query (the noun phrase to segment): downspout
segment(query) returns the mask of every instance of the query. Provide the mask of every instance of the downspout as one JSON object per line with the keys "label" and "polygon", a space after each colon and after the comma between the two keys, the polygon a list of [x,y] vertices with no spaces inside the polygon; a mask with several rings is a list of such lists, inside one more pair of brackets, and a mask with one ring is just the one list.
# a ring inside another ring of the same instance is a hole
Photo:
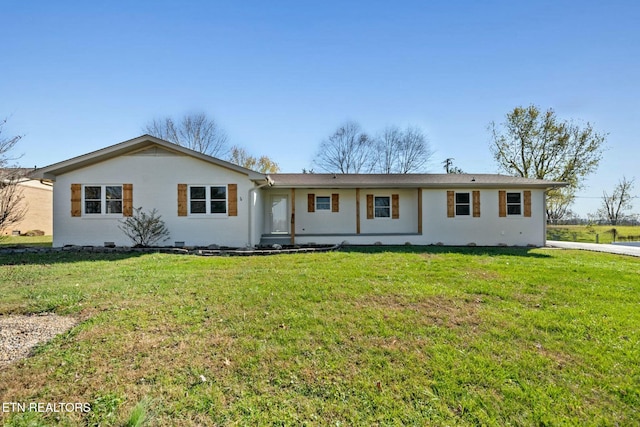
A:
{"label": "downspout", "polygon": [[249,204],[248,209],[248,242],[250,247],[253,247],[252,240],[252,232],[253,214],[252,216],[253,195],[256,191],[266,186],[272,186],[274,183],[273,179],[267,174],[265,178],[265,183],[255,187],[250,188],[248,192],[248,200]]}

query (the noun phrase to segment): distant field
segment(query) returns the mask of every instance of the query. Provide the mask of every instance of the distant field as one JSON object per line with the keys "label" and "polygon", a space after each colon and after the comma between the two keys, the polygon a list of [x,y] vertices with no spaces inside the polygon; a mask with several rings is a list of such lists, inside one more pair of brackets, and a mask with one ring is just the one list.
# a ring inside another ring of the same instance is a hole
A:
{"label": "distant field", "polygon": [[610,226],[612,225],[596,226],[575,225],[571,226],[548,226],[547,231],[547,239],[552,240],[596,243],[597,235],[599,243],[611,243],[613,240],[613,233],[612,229],[616,229],[616,241],[640,241],[640,226]]}
{"label": "distant field", "polygon": [[413,247],[350,248],[340,252],[259,257],[204,257],[141,253],[121,254],[61,253],[0,255],[0,315],[52,312],[74,316],[81,322],[69,332],[36,349],[32,357],[0,370],[0,402],[88,402],[90,413],[0,413],[0,424],[11,426],[135,426],[136,413],[147,413],[148,425],[200,426],[205,425],[404,425],[465,426],[640,425],[640,264],[636,258],[579,251],[515,248]]}

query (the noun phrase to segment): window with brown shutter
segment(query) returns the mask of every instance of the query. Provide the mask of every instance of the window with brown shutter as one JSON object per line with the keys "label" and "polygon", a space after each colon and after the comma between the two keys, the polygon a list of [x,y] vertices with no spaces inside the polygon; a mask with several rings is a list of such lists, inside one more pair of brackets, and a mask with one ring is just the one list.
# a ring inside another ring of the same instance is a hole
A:
{"label": "window with brown shutter", "polygon": [[334,212],[339,212],[339,195],[338,193],[334,193],[331,197],[331,211]]}
{"label": "window with brown shutter", "polygon": [[392,201],[391,205],[392,211],[392,219],[399,219],[399,195],[397,194],[392,194]]}
{"label": "window with brown shutter", "polygon": [[237,184],[228,184],[227,189],[228,187],[228,216],[238,216],[237,201]]}
{"label": "window with brown shutter", "polygon": [[506,191],[500,190],[499,193],[499,217],[505,217],[507,216],[506,197]]}
{"label": "window with brown shutter", "polygon": [[314,212],[315,212],[315,194],[311,193],[309,193],[308,196],[308,204],[307,211],[311,213]]}
{"label": "window with brown shutter", "polygon": [[455,210],[454,199],[455,195],[454,191],[447,191],[447,217],[451,218],[455,217]]}
{"label": "window with brown shutter", "polygon": [[82,214],[82,184],[71,184],[71,217],[80,217]]}
{"label": "window with brown shutter", "polygon": [[371,194],[367,194],[366,197],[366,201],[367,219],[373,219],[374,217],[374,196]]}
{"label": "window with brown shutter", "polygon": [[531,209],[531,191],[527,190],[523,192],[524,198],[524,216],[527,217],[531,217],[532,212]]}
{"label": "window with brown shutter", "polygon": [[187,184],[177,184],[177,191],[178,201],[177,199],[178,207],[178,216],[187,216]]}
{"label": "window with brown shutter", "polygon": [[476,190],[472,192],[473,212],[473,217],[480,217],[480,191]]}
{"label": "window with brown shutter", "polygon": [[133,216],[133,184],[123,184],[123,216],[128,217]]}

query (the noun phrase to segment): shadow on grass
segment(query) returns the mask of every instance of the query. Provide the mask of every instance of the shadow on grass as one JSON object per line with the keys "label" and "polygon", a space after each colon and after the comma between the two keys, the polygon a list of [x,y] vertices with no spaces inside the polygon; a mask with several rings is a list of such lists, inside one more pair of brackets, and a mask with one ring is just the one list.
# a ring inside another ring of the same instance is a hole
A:
{"label": "shadow on grass", "polygon": [[117,261],[125,259],[135,258],[155,252],[119,252],[109,253],[87,252],[44,252],[42,253],[20,253],[4,254],[0,255],[0,266],[11,265],[43,265],[65,263],[72,263],[90,261]]}
{"label": "shadow on grass", "polygon": [[457,246],[402,246],[345,246],[339,250],[343,252],[366,253],[396,253],[419,254],[427,253],[434,254],[459,254],[481,256],[515,256],[537,258],[552,258],[549,254],[538,253],[532,251],[540,248],[526,247],[479,247]]}

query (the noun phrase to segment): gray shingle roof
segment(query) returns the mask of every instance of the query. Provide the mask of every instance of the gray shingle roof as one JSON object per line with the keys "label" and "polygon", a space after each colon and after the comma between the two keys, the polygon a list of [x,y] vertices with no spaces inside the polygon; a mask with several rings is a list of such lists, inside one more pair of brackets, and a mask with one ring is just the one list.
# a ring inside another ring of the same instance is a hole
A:
{"label": "gray shingle roof", "polygon": [[516,188],[520,187],[537,188],[548,188],[565,186],[565,183],[545,180],[533,179],[495,174],[314,174],[306,174],[298,173],[294,174],[281,173],[270,175],[274,182],[274,187],[293,188],[392,188],[436,188],[475,187]]}

